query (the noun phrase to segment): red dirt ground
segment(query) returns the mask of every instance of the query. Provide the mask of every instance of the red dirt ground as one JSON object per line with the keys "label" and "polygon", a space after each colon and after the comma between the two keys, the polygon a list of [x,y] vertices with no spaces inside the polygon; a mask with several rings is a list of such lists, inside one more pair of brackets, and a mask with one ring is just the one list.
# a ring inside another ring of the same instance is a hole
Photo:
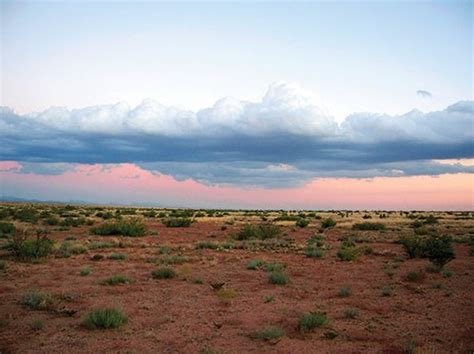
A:
{"label": "red dirt ground", "polygon": [[[455,243],[456,258],[447,265],[454,275],[448,278],[439,273],[426,273],[426,279],[419,283],[407,282],[403,276],[409,271],[423,270],[429,262],[425,259],[400,259],[405,254],[402,246],[392,242],[401,233],[395,228],[381,234],[377,231],[357,232],[373,238],[375,242],[360,244],[372,246],[374,253],[350,262],[342,262],[336,256],[340,235],[355,233],[346,226],[350,224],[349,220],[338,222],[336,228],[324,232],[329,249],[321,259],[305,258],[302,249],[319,227],[317,219],[306,229],[283,226],[288,235],[294,242],[292,247],[269,250],[231,249],[227,250],[193,249],[198,241],[225,242],[231,233],[242,227],[238,222],[222,231],[223,221],[215,218],[194,223],[190,228],[166,228],[156,219],[148,222],[149,229],[158,234],[137,238],[104,237],[89,235],[87,226],[64,232],[54,231],[50,236],[58,241],[72,235],[82,244],[97,240],[125,240],[126,246],[93,250],[66,258],[49,258],[38,264],[13,261],[4,253],[7,265],[0,275],[0,353],[77,353],[81,352],[150,353],[212,353],[216,352],[233,353],[404,353],[412,345],[420,352],[452,352],[467,353],[474,350],[474,260],[466,243]],[[81,319],[90,309],[102,306],[118,307],[129,317],[129,322],[118,330],[90,330],[81,326]],[[176,248],[172,254],[186,256],[189,262],[179,265],[171,265],[178,273],[177,279],[155,280],[150,272],[158,266],[149,260],[160,257],[157,246],[164,245]],[[35,289],[53,294],[57,300],[56,309],[68,308],[75,312],[72,316],[56,311],[34,311],[20,304],[22,294]],[[286,264],[290,281],[287,286],[270,285],[265,270],[246,270],[247,261],[255,258]],[[300,314],[316,309],[326,312],[329,324],[304,334],[297,329]],[[280,340],[270,342],[251,338],[249,334],[270,325],[276,325],[284,328],[285,334]],[[222,302],[209,284],[217,281],[225,282],[224,288],[235,289],[236,296],[229,303]],[[101,286],[100,281],[109,276],[123,273],[133,279],[132,285]],[[129,259],[121,261],[110,260],[92,261],[91,256],[97,253],[106,256],[115,252],[126,253]],[[473,232],[473,222],[451,221],[458,233]],[[359,316],[354,319],[346,319],[343,312],[348,308],[358,308]],[[34,318],[43,320],[44,327],[37,332],[28,325]],[[337,296],[338,290],[345,286],[352,288],[352,296],[343,298]],[[387,298],[380,295],[384,286],[391,286],[395,293]],[[391,279],[384,271],[385,265],[395,265],[395,274]],[[93,272],[88,276],[79,276],[80,269],[88,264]],[[408,227],[409,220],[393,222],[400,227]],[[274,301],[265,303],[265,296],[274,296]],[[327,338],[328,331],[338,335],[333,339]],[[205,284],[195,284],[195,278],[202,278]]]}

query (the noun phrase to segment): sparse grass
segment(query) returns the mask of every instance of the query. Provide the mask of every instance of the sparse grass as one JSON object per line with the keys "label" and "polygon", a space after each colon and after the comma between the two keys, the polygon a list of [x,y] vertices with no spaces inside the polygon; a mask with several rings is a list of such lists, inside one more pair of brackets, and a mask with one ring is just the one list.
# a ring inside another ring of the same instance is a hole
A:
{"label": "sparse grass", "polygon": [[212,249],[214,250],[219,248],[219,245],[215,243],[209,242],[198,242],[195,247],[195,249]]}
{"label": "sparse grass", "polygon": [[453,276],[453,272],[452,271],[447,269],[443,269],[441,273],[444,278],[451,278]]}
{"label": "sparse grass", "polygon": [[325,314],[321,312],[310,312],[305,314],[304,314],[300,317],[299,322],[299,329],[302,331],[309,331],[315,328],[325,326],[328,322]]}
{"label": "sparse grass", "polygon": [[424,272],[420,271],[409,271],[405,276],[405,280],[412,282],[419,282],[417,283],[424,281],[426,277],[426,275]]}
{"label": "sparse grass", "polygon": [[127,259],[127,255],[125,254],[118,253],[114,253],[110,255],[109,255],[108,259],[115,260],[125,260]]}
{"label": "sparse grass", "polygon": [[188,258],[184,256],[176,255],[172,255],[174,256],[165,256],[158,259],[158,263],[163,264],[182,264],[188,262]]}
{"label": "sparse grass", "polygon": [[100,283],[103,285],[107,285],[111,286],[121,284],[130,284],[133,282],[132,281],[129,277],[122,275],[115,275],[105,279]]}
{"label": "sparse grass", "polygon": [[176,273],[172,268],[166,267],[161,267],[152,271],[152,277],[156,279],[171,279],[176,277]]}
{"label": "sparse grass", "polygon": [[91,311],[84,317],[83,321],[83,325],[88,328],[93,329],[97,328],[100,329],[108,329],[117,328],[121,326],[127,322],[127,318],[120,310],[113,308],[104,308],[102,309],[96,309]]}
{"label": "sparse grass", "polygon": [[204,280],[201,278],[196,278],[194,281],[195,284],[199,284],[200,285],[204,284]]}
{"label": "sparse grass", "polygon": [[344,317],[348,319],[354,319],[359,316],[359,310],[354,308],[346,308],[344,312]]}
{"label": "sparse grass", "polygon": [[337,297],[348,297],[353,294],[351,288],[347,287],[342,287],[339,291],[337,295],[339,296]]}
{"label": "sparse grass", "polygon": [[52,306],[53,302],[53,298],[51,294],[37,291],[30,291],[23,296],[21,302],[23,305],[28,307],[34,310],[47,310]]}
{"label": "sparse grass", "polygon": [[269,296],[265,296],[264,299],[264,303],[269,303],[274,301],[274,296],[270,295]]}
{"label": "sparse grass", "polygon": [[391,297],[393,295],[394,291],[393,291],[392,287],[388,286],[384,286],[382,289],[381,294],[382,297]]}
{"label": "sparse grass", "polygon": [[263,340],[267,341],[276,340],[284,336],[285,335],[284,331],[281,327],[273,326],[268,326],[261,330],[254,332],[250,334],[250,337],[254,339]]}
{"label": "sparse grass", "polygon": [[79,276],[86,276],[90,275],[92,271],[91,268],[92,267],[86,266],[81,269],[79,274],[81,275]]}
{"label": "sparse grass", "polygon": [[271,284],[280,285],[285,285],[288,283],[289,279],[287,274],[280,271],[274,271],[270,273],[269,277],[269,281]]}
{"label": "sparse grass", "polygon": [[90,243],[89,243],[87,247],[92,250],[94,249],[98,249],[111,248],[115,246],[114,244],[110,242],[100,241],[94,241]]}

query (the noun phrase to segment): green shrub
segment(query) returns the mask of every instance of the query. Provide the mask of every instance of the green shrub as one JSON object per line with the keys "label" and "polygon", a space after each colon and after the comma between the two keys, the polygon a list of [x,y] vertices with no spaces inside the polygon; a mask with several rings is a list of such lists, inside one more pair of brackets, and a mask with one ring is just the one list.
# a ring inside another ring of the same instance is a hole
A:
{"label": "green shrub", "polygon": [[358,250],[354,247],[345,247],[347,248],[342,248],[338,250],[337,254],[336,254],[339,259],[343,261],[351,261],[356,260],[359,254]]}
{"label": "green shrub", "polygon": [[38,232],[36,238],[30,238],[26,231],[19,231],[17,230],[11,240],[6,247],[15,258],[26,261],[30,261],[34,259],[38,259],[49,255],[53,252],[54,241],[50,239],[46,236]]}
{"label": "green shrub", "polygon": [[146,232],[146,225],[141,220],[137,219],[131,219],[127,220],[121,220],[113,222],[107,222],[92,228],[90,230],[93,234],[106,236],[113,235],[119,235],[133,237],[144,236]]}
{"label": "green shrub", "polygon": [[445,235],[441,236],[435,235],[430,235],[426,240],[424,253],[427,258],[434,264],[440,268],[443,268],[444,265],[450,261],[455,258],[454,250],[452,244],[452,237]]}
{"label": "green shrub", "polygon": [[309,225],[309,220],[307,219],[301,218],[296,221],[295,225],[301,228],[304,228]]}
{"label": "green shrub", "polygon": [[404,247],[407,253],[410,258],[417,258],[422,257],[424,256],[425,248],[425,243],[423,238],[417,235],[418,236],[410,236],[406,235],[401,237],[400,236],[399,241]]}
{"label": "green shrub", "polygon": [[32,309],[37,310],[47,310],[52,306],[53,302],[53,298],[50,294],[36,291],[30,291],[23,296],[21,302],[24,305]]}
{"label": "green shrub", "polygon": [[237,233],[235,238],[238,240],[246,240],[254,238],[257,238],[257,230],[255,226],[251,224],[245,224],[241,230]]}
{"label": "green shrub", "polygon": [[271,284],[282,285],[286,285],[288,282],[288,276],[287,274],[282,272],[274,271],[275,272],[271,272],[269,276],[269,281]]}
{"label": "green shrub", "polygon": [[132,283],[132,280],[130,278],[123,275],[116,275],[105,279],[100,283],[103,285],[108,285],[112,286],[113,285],[124,284],[128,284]]}
{"label": "green shrub", "polygon": [[376,230],[380,231],[381,230],[385,230],[386,226],[382,223],[374,222],[364,222],[362,223],[357,223],[352,226],[352,229],[355,230],[369,231],[370,230]]}
{"label": "green shrub", "polygon": [[127,322],[127,318],[120,310],[113,308],[106,308],[102,309],[96,309],[91,311],[87,314],[83,320],[84,326],[91,329],[95,328],[104,329],[118,328]]}
{"label": "green shrub", "polygon": [[327,218],[323,220],[322,219],[321,226],[323,228],[331,228],[335,226],[336,225],[336,221],[331,218]]}
{"label": "green shrub", "polygon": [[152,277],[156,279],[171,279],[175,277],[176,277],[176,272],[171,268],[166,267],[162,267],[152,271]]}
{"label": "green shrub", "polygon": [[255,270],[259,268],[264,265],[264,262],[262,260],[256,259],[252,259],[254,260],[251,260],[247,263],[246,268],[247,269],[251,270]]}
{"label": "green shrub", "polygon": [[453,273],[452,271],[447,269],[443,269],[442,272],[441,271],[443,277],[448,278],[452,277]]}
{"label": "green shrub", "polygon": [[270,272],[281,272],[286,269],[286,265],[281,263],[264,263],[264,267],[265,271]]}
{"label": "green shrub", "polygon": [[254,339],[264,340],[268,341],[269,340],[275,340],[280,338],[284,336],[285,334],[283,329],[279,327],[275,326],[270,326],[256,332],[254,332],[249,336]]}
{"label": "green shrub", "polygon": [[115,246],[113,243],[102,241],[95,241],[88,244],[88,248],[92,250],[93,249],[98,249],[111,248]]}
{"label": "green shrub", "polygon": [[162,223],[167,227],[174,227],[172,228],[181,227],[190,227],[193,221],[192,219],[184,217],[178,217],[174,218],[170,218],[162,220]]}
{"label": "green shrub", "polygon": [[321,312],[311,312],[302,315],[299,320],[299,329],[302,331],[309,331],[315,328],[323,326],[328,322],[325,314]]}
{"label": "green shrub", "polygon": [[256,226],[251,224],[247,224],[243,226],[243,227],[234,237],[238,240],[260,239],[262,240],[276,238],[280,237],[281,233],[281,230],[279,226],[269,222],[265,222]]}
{"label": "green shrub", "polygon": [[12,223],[4,222],[0,222],[0,235],[11,235],[15,232],[15,228],[13,224]]}
{"label": "green shrub", "polygon": [[322,258],[324,255],[323,251],[320,249],[312,247],[307,247],[304,251],[305,256],[309,258]]}
{"label": "green shrub", "polygon": [[182,264],[187,262],[188,261],[187,257],[178,255],[175,255],[171,256],[164,256],[157,261],[161,264]]}

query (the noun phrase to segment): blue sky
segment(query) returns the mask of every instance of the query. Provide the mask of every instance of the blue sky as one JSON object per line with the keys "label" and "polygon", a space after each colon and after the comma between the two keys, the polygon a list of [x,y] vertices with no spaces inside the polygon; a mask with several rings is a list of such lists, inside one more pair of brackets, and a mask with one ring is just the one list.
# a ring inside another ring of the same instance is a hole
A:
{"label": "blue sky", "polygon": [[[22,113],[43,110],[51,106],[65,106],[72,108],[125,101],[134,106],[146,98],[195,110],[209,106],[222,97],[230,96],[243,100],[259,100],[274,81],[297,82],[303,87],[319,94],[322,103],[339,122],[352,112],[403,113],[415,108],[427,111],[443,109],[454,102],[472,98],[472,2],[295,2],[190,3],[178,2],[28,2],[2,1],[2,104]],[[431,99],[417,95],[419,89],[432,93]]]}

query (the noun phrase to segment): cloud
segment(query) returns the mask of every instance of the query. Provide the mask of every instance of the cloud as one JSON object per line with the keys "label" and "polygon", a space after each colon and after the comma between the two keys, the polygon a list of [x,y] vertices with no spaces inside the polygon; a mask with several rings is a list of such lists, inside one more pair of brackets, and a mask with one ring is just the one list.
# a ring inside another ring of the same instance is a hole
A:
{"label": "cloud", "polygon": [[432,95],[429,91],[423,90],[417,90],[417,95],[423,98],[431,98],[432,96]]}
{"label": "cloud", "polygon": [[397,116],[373,113],[353,113],[339,125],[315,95],[299,88],[296,84],[278,83],[272,84],[260,102],[250,102],[229,98],[220,99],[213,106],[194,112],[182,108],[164,106],[149,99],[134,107],[121,103],[70,110],[54,106],[44,111],[21,115],[6,107],[0,108],[0,155],[2,161],[22,161],[23,172],[60,173],[77,164],[103,164],[134,163],[155,173],[169,174],[179,179],[192,178],[205,184],[223,184],[271,187],[285,187],[301,185],[317,177],[343,177],[366,178],[378,176],[425,175],[438,175],[444,173],[473,173],[472,167],[439,163],[431,160],[474,158],[474,101],[460,101],[441,111],[425,113],[416,110]]}

